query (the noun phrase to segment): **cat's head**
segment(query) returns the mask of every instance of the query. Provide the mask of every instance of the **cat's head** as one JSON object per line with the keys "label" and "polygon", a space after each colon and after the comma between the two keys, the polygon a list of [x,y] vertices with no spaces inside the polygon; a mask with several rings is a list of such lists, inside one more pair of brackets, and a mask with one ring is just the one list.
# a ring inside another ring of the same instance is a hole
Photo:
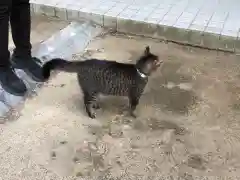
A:
{"label": "cat's head", "polygon": [[136,68],[142,73],[148,76],[159,68],[163,62],[164,61],[159,60],[158,56],[154,54],[151,53],[150,50],[149,46],[147,46],[144,51],[144,53],[137,62],[136,64]]}

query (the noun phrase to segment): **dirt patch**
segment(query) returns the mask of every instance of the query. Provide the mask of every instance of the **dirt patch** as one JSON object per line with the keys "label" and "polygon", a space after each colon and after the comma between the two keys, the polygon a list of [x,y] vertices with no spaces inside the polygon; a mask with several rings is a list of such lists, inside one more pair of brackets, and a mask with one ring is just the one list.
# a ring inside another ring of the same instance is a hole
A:
{"label": "dirt patch", "polygon": [[230,82],[232,83],[228,82],[227,84],[227,88],[228,90],[231,94],[232,104],[230,106],[233,110],[238,111],[240,111],[240,87],[238,83],[237,85],[238,81],[234,82]]}
{"label": "dirt patch", "polygon": [[204,162],[203,158],[199,155],[190,155],[188,159],[187,164],[188,166],[193,168],[196,169],[201,170],[205,170]]}

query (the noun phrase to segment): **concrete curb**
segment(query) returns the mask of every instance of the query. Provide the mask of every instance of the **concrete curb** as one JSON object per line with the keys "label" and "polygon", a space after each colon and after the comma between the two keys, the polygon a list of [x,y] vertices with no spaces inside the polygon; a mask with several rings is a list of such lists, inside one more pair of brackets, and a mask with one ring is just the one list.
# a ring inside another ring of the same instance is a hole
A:
{"label": "concrete curb", "polygon": [[83,9],[77,7],[60,4],[53,5],[47,4],[43,4],[31,3],[31,10],[33,14],[44,15],[52,17],[59,18],[64,20],[75,21],[84,20],[91,21],[96,24],[106,28],[110,28],[119,32],[145,36],[169,41],[197,46],[206,48],[213,49],[228,51],[238,53],[240,52],[240,37],[234,37],[217,34],[189,29],[180,28],[171,26],[167,26],[159,24],[149,23],[144,21],[136,20],[120,16],[110,16],[105,13],[93,13]]}

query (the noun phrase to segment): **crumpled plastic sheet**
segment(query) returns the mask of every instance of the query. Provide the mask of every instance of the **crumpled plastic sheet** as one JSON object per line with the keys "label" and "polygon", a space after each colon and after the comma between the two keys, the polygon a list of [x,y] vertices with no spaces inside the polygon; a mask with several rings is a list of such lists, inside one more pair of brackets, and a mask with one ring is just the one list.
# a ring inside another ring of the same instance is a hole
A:
{"label": "crumpled plastic sheet", "polygon": [[[83,23],[84,24],[73,22],[65,28],[56,33],[51,37],[42,43],[37,47],[33,47],[32,51],[32,55],[39,58],[42,62],[41,64],[55,57],[59,57],[71,60],[73,54],[83,51],[91,40],[102,32],[101,28],[95,26],[89,22]],[[3,90],[0,85],[0,119],[5,117],[3,116],[23,100],[24,100],[24,97],[15,96]],[[30,93],[34,93],[40,87],[41,83],[37,83],[27,76],[25,72],[19,69],[15,69],[17,74],[25,83]]]}

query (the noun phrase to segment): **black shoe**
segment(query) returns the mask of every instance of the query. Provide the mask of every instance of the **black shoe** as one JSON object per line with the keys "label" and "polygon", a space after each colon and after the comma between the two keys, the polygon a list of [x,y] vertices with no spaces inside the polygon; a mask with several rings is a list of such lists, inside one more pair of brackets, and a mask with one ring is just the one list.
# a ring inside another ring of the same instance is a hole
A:
{"label": "black shoe", "polygon": [[14,68],[21,69],[35,81],[40,82],[42,82],[46,79],[44,79],[41,66],[38,63],[42,62],[37,58],[29,56],[31,57],[22,58],[24,57],[18,57],[13,54],[11,58],[11,62]]}
{"label": "black shoe", "polygon": [[8,67],[9,66],[5,67],[0,67],[0,83],[3,89],[9,93],[18,96],[24,96],[24,95],[27,91],[27,89],[24,83],[15,73],[12,67]]}

